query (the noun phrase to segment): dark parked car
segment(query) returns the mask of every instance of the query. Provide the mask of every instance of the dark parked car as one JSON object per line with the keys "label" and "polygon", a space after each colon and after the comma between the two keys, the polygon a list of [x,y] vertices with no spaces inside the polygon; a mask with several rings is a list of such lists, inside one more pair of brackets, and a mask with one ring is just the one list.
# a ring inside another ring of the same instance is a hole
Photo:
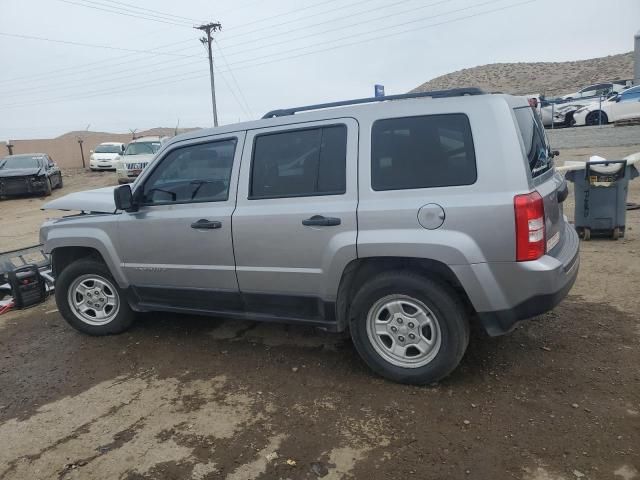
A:
{"label": "dark parked car", "polygon": [[0,197],[33,194],[49,196],[53,188],[61,188],[63,184],[62,173],[56,164],[47,154],[39,153],[12,155],[0,159]]}

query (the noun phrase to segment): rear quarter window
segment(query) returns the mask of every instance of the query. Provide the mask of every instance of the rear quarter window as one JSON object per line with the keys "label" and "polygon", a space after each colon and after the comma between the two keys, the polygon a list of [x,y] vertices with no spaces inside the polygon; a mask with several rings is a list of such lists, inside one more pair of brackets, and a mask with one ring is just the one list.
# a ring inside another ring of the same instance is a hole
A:
{"label": "rear quarter window", "polygon": [[475,152],[468,116],[462,114],[445,114],[387,119],[376,121],[372,129],[372,188],[377,191],[410,189],[468,185],[475,183],[477,176]]}
{"label": "rear quarter window", "polygon": [[550,150],[543,127],[536,113],[528,106],[514,109],[519,131],[523,142],[529,168],[533,178],[538,176],[553,168],[553,160],[549,153]]}

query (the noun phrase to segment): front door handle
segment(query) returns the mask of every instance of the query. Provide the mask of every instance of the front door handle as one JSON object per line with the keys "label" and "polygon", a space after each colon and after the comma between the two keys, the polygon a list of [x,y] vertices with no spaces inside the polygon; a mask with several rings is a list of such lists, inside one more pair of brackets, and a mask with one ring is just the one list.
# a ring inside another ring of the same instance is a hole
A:
{"label": "front door handle", "polygon": [[302,225],[307,226],[337,226],[341,224],[341,219],[333,217],[325,217],[321,215],[315,215],[311,217],[302,221]]}
{"label": "front door handle", "polygon": [[214,221],[203,219],[201,219],[191,224],[191,228],[198,229],[218,229],[222,227],[222,223],[219,221]]}

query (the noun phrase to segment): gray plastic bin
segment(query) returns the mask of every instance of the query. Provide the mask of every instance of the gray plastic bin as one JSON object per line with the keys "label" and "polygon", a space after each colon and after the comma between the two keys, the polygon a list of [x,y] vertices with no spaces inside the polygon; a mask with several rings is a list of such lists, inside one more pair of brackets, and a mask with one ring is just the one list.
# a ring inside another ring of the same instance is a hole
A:
{"label": "gray plastic bin", "polygon": [[[566,173],[566,179],[574,183],[575,211],[575,228],[584,240],[589,240],[593,235],[606,236],[616,240],[624,236],[626,217],[626,203],[629,181],[638,176],[638,171],[634,165],[628,165],[626,160],[612,160],[610,161],[587,162],[584,170],[574,170]],[[598,166],[610,167],[603,168]]]}

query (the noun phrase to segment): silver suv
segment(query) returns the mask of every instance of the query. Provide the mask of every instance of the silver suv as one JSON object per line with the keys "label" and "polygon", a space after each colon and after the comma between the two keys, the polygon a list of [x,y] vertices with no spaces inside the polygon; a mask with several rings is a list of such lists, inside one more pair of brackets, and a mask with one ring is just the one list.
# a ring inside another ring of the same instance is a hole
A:
{"label": "silver suv", "polygon": [[455,369],[468,346],[470,322],[479,322],[491,336],[511,331],[518,321],[549,311],[564,298],[576,279],[579,263],[577,234],[564,217],[561,204],[567,195],[566,182],[554,169],[552,153],[539,120],[524,98],[484,93],[476,89],[459,89],[319,105],[271,112],[261,120],[184,134],[165,144],[133,185],[74,194],[50,203],[47,208],[84,210],[83,214],[45,222],[40,238],[52,256],[59,311],[74,328],[92,335],[116,334],[128,328],[139,311],[163,311],[311,325],[333,331],[349,330],[359,354],[375,372],[399,382],[425,384],[443,378]]}

